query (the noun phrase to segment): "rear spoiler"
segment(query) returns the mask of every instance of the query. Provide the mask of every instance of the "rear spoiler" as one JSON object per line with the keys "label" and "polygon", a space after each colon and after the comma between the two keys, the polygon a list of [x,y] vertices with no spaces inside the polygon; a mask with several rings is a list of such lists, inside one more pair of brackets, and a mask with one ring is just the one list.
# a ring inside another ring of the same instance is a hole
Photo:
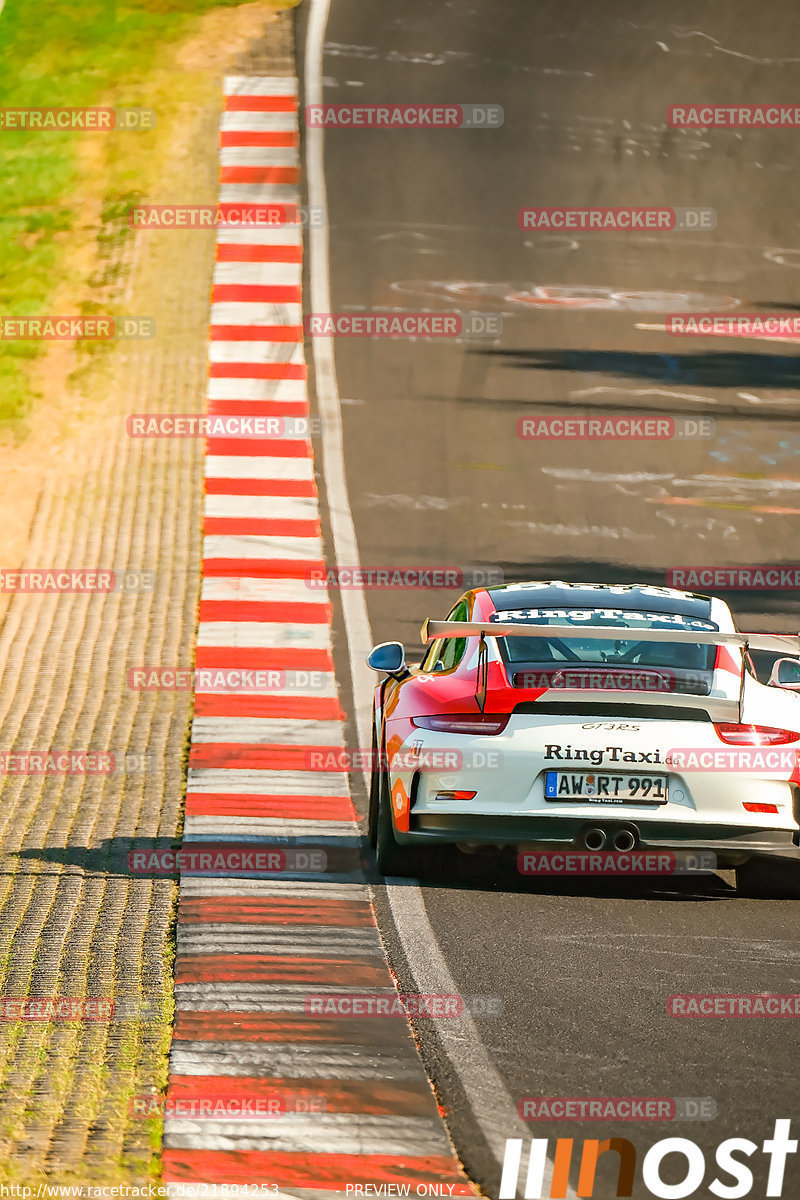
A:
{"label": "rear spoiler", "polygon": [[[485,637],[499,638],[508,636],[566,638],[579,636],[586,639],[607,640],[617,634],[624,634],[639,641],[646,641],[712,645],[723,645],[734,648],[763,650],[800,656],[800,635],[784,635],[757,633],[705,631],[636,630],[626,626],[601,627],[565,625],[538,625],[510,622],[433,621],[427,618],[421,628],[421,638],[424,645],[440,638],[479,636],[480,640],[476,701],[482,712],[485,705],[488,673]],[[705,710],[713,720],[741,722],[743,703],[745,674],[743,670],[738,700],[687,695],[659,695],[659,705]],[[608,699],[608,692],[601,689],[553,689],[548,695],[548,701],[567,704],[586,699]],[[648,703],[650,698],[640,693],[628,697],[632,702]]]}
{"label": "rear spoiler", "polygon": [[426,619],[421,628],[421,639],[424,645],[440,638],[477,636],[499,638],[508,636],[564,638],[577,637],[596,640],[607,640],[612,636],[626,635],[630,640],[714,645],[770,651],[800,656],[800,635],[734,632],[636,629],[624,626],[537,625],[513,622],[494,622],[438,621]]}

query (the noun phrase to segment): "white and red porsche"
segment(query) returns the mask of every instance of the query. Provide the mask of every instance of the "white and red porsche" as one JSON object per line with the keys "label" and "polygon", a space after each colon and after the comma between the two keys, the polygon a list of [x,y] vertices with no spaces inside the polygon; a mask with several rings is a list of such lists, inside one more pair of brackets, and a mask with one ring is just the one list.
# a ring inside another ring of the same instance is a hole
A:
{"label": "white and red porsche", "polygon": [[[527,852],[556,849],[620,855],[640,851],[701,855],[720,869],[736,868],[738,890],[751,896],[800,892],[800,636],[737,632],[729,607],[718,598],[655,586],[523,582],[466,592],[444,621],[426,621],[421,633],[428,650],[419,666],[407,667],[401,643],[383,643],[372,650],[368,665],[386,676],[375,689],[369,832],[383,874],[416,874],[438,846],[456,846],[468,852],[493,846]],[[758,680],[754,657],[772,662],[768,681]]]}

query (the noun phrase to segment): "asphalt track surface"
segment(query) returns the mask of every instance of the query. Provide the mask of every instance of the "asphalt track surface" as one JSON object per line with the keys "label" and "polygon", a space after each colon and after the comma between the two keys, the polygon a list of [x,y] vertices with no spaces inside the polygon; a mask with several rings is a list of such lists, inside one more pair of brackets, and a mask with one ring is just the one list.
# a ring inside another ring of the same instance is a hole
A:
{"label": "asphalt track surface", "polygon": [[[502,313],[502,335],[495,341],[336,339],[349,496],[363,565],[484,566],[502,570],[507,578],[663,582],[667,568],[684,564],[786,564],[796,560],[794,533],[800,511],[796,393],[800,367],[794,345],[717,338],[681,340],[638,327],[690,308],[792,311],[798,306],[797,132],[677,132],[665,125],[668,104],[716,101],[790,102],[800,52],[800,10],[781,0],[760,11],[740,1],[651,6],[607,0],[602,5],[522,0],[405,0],[398,5],[333,0],[323,60],[327,103],[492,102],[505,108],[502,130],[327,131],[325,173],[330,213],[332,310],[435,309]],[[732,1135],[763,1143],[777,1119],[793,1117],[800,1099],[793,1023],[781,1020],[676,1020],[665,1015],[670,993],[800,992],[796,904],[737,899],[730,876],[657,888],[571,882],[532,884],[496,870],[471,878],[467,869],[422,888],[429,922],[460,992],[500,994],[504,1015],[477,1021],[479,1034],[510,1095],[712,1097],[719,1113],[714,1120],[663,1124],[536,1122],[531,1137],[628,1137],[642,1154],[661,1137],[689,1137],[703,1149],[709,1168],[698,1196],[710,1196],[715,1146]],[[516,223],[520,207],[587,205],[710,205],[719,219],[714,232],[558,235],[521,232]],[[515,436],[520,416],[623,413],[713,416],[715,437],[689,442],[529,442]],[[470,1176],[496,1197],[499,1172],[436,1032],[419,1024],[420,1047]],[[368,591],[367,604],[374,640],[401,639],[414,662],[422,618],[446,615],[457,592]],[[724,592],[743,627],[791,630],[800,626],[796,592]],[[380,899],[382,930],[401,983],[413,985],[384,895]],[[533,288],[567,289],[608,306],[582,309]],[[800,1195],[799,1156],[789,1156],[784,1196]],[[752,1196],[764,1195],[766,1158],[759,1150],[749,1162],[757,1177]],[[596,1197],[616,1194],[612,1173],[599,1171]],[[344,634],[340,629],[338,674],[348,679]],[[305,5],[298,20],[298,48],[305,34]]]}

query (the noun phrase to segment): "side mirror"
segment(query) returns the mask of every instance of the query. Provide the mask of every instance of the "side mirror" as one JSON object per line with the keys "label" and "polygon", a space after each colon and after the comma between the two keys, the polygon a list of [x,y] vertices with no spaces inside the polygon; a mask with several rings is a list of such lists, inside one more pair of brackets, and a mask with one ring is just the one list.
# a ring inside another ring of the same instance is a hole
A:
{"label": "side mirror", "polygon": [[375,671],[395,675],[405,670],[405,653],[403,645],[398,642],[385,642],[375,646],[367,657],[367,665]]}
{"label": "side mirror", "polygon": [[773,665],[769,681],[770,685],[790,690],[800,691],[800,660],[785,657],[777,660]]}

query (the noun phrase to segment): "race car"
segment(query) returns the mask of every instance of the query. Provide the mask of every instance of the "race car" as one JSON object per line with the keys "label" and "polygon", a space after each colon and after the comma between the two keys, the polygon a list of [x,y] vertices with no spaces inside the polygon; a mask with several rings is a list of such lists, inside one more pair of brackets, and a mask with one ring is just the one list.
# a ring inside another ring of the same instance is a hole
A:
{"label": "race car", "polygon": [[[380,872],[386,875],[418,874],[437,859],[436,849],[456,847],[468,854],[491,848],[524,853],[556,850],[620,855],[646,851],[736,871],[737,891],[750,896],[796,895],[800,883],[800,636],[737,632],[729,607],[717,597],[654,586],[535,581],[471,590],[460,598],[445,621],[426,620],[421,630],[426,652],[419,666],[406,666],[404,646],[392,641],[375,646],[366,661],[384,677],[375,688],[368,829]],[[754,660],[773,663],[768,680],[758,680]]]}

